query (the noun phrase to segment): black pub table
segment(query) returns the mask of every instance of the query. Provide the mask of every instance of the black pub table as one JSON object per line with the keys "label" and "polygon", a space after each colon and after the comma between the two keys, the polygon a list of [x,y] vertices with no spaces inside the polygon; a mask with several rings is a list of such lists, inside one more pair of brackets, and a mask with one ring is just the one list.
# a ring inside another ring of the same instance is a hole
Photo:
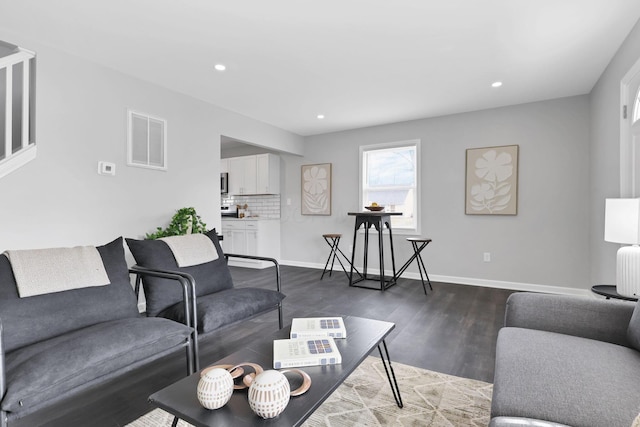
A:
{"label": "black pub table", "polygon": [[[382,212],[365,211],[363,212],[349,212],[348,216],[355,216],[355,222],[353,244],[351,260],[351,268],[349,276],[349,286],[353,286],[370,289],[376,289],[378,288],[356,284],[363,281],[370,280],[379,281],[380,285],[379,290],[383,291],[396,284],[396,275],[395,260],[392,236],[391,220],[391,216],[403,215],[401,212]],[[380,271],[379,277],[371,276],[367,276],[369,229],[374,226],[378,233],[378,247]],[[356,251],[357,233],[361,226],[364,226],[364,249],[363,272],[362,277],[354,281],[353,277],[354,265]],[[387,281],[384,274],[384,260],[383,231],[385,225],[389,233],[390,248],[393,274]]]}

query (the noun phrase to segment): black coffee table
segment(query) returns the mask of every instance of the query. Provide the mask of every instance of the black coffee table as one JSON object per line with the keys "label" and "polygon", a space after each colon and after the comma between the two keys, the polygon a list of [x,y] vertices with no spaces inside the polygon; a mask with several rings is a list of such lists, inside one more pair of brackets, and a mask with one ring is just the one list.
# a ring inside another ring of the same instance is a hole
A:
{"label": "black coffee table", "polygon": [[[395,326],[394,323],[348,316],[343,319],[347,330],[348,338],[335,340],[342,357],[342,363],[337,365],[306,367],[302,368],[312,379],[311,388],[302,396],[292,397],[285,411],[276,418],[269,420],[264,420],[253,413],[248,404],[246,390],[235,390],[231,399],[223,408],[216,410],[208,410],[201,406],[197,399],[196,390],[199,379],[199,372],[183,379],[151,395],[149,399],[151,403],[176,416],[198,427],[214,426],[219,427],[258,426],[262,425],[275,426],[300,426],[360,364],[374,349],[378,347],[396,403],[399,407],[403,405],[384,339]],[[235,365],[244,362],[257,363],[265,369],[273,369],[273,340],[287,338],[291,327],[286,327],[269,337],[248,343],[245,348],[209,365],[230,364]]]}

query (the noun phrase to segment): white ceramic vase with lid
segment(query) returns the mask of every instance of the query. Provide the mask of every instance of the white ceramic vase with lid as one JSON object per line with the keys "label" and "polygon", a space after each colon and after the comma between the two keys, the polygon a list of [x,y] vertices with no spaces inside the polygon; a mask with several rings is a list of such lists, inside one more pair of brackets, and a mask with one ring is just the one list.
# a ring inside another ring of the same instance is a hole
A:
{"label": "white ceramic vase with lid", "polygon": [[259,416],[265,419],[275,418],[284,411],[290,400],[290,385],[288,379],[280,372],[273,370],[266,370],[255,377],[251,383],[248,393],[248,399],[251,409]]}
{"label": "white ceramic vase with lid", "polygon": [[197,387],[197,397],[202,406],[208,409],[217,409],[223,407],[231,398],[234,388],[234,382],[231,374],[225,369],[217,368],[207,370],[202,374]]}

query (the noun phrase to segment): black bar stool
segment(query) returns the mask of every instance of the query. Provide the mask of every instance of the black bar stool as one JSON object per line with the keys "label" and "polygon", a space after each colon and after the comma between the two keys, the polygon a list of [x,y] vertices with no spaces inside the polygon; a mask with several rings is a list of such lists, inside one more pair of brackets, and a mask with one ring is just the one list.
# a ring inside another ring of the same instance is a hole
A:
{"label": "black bar stool", "polygon": [[333,233],[326,234],[321,235],[327,243],[331,248],[330,253],[322,273],[321,281],[327,271],[329,264],[331,261],[331,267],[328,271],[329,271],[329,276],[331,276],[336,258],[343,269],[348,278],[350,276],[338,255],[339,253],[348,263],[348,259],[339,247],[339,243],[342,236],[341,234]]}
{"label": "black bar stool", "polygon": [[394,278],[395,279],[399,278],[414,260],[416,260],[420,274],[422,284],[425,295],[427,294],[424,278],[426,276],[430,289],[433,290],[428,274],[421,256],[421,252],[428,244],[432,242],[432,239],[426,238],[407,238],[406,240],[410,242],[412,245],[414,252],[407,262],[402,266]]}

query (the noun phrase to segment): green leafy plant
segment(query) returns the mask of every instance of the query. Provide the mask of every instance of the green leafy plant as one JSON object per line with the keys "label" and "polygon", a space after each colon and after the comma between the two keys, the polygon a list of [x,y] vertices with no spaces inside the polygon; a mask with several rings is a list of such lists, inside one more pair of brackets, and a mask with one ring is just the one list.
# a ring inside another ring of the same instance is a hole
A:
{"label": "green leafy plant", "polygon": [[191,233],[205,233],[207,230],[206,225],[197,214],[194,207],[178,209],[177,212],[172,218],[171,222],[167,228],[157,227],[155,232],[146,234],[145,238],[151,240],[170,236],[183,235],[188,233],[189,227],[191,227]]}

